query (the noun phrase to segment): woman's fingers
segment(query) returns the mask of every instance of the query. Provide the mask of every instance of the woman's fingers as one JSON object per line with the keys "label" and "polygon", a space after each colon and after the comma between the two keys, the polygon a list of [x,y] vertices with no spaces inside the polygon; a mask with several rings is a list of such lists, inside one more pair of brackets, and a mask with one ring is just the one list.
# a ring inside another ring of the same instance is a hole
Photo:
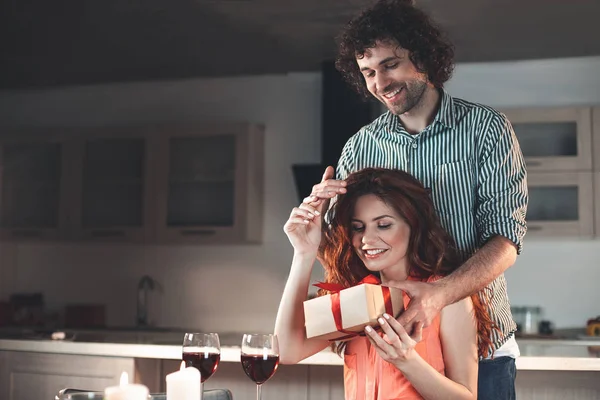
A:
{"label": "woman's fingers", "polygon": [[303,217],[297,216],[295,217],[293,217],[289,218],[287,223],[286,226],[294,225],[297,224],[302,225],[306,225],[310,223],[310,220]]}
{"label": "woman's fingers", "polygon": [[301,203],[298,207],[294,207],[291,212],[287,222],[284,226],[284,231],[290,231],[290,230],[294,224],[299,224],[306,225],[312,221],[318,221],[314,218],[320,218],[321,212],[310,204]]}
{"label": "woman's fingers", "polygon": [[324,199],[320,199],[316,196],[310,195],[303,199],[302,204],[308,204],[314,207],[317,207],[323,200]]}
{"label": "woman's fingers", "polygon": [[377,352],[384,360],[393,364],[401,363],[410,358],[413,350],[417,342],[421,340],[422,335],[423,323],[416,324],[414,333],[411,337],[401,324],[387,313],[377,319],[381,327],[381,333],[376,332],[372,327],[368,326],[364,329],[370,342],[374,345]]}
{"label": "woman's fingers", "polygon": [[315,213],[307,209],[299,207],[295,207],[292,211],[290,215],[290,219],[293,218],[302,217],[300,218],[311,220],[315,217]]}
{"label": "woman's fingers", "polygon": [[398,335],[385,319],[381,316],[378,320],[382,331],[385,335],[387,339],[385,342],[394,347],[398,347],[401,346],[400,339]]}
{"label": "woman's fingers", "polygon": [[[417,342],[421,340],[422,330],[423,324],[420,322],[412,338],[403,327],[401,324],[388,314],[386,313],[378,319],[381,328],[381,332],[385,335],[385,339],[381,338],[379,334],[369,327],[371,332],[367,329],[365,329],[371,338],[373,338],[375,342],[382,345],[385,344],[393,347],[398,350],[402,350],[413,347]],[[375,337],[379,338],[378,341]]]}
{"label": "woman's fingers", "polygon": [[299,207],[295,207],[291,212],[287,222],[284,226],[284,231],[289,232],[295,229],[294,226],[299,225],[308,225],[312,221],[313,221],[315,217],[315,213],[307,209]]}
{"label": "woman's fingers", "polygon": [[390,346],[386,342],[380,335],[379,333],[369,326],[368,325],[365,329],[366,334],[369,339],[372,343],[373,344],[380,349],[384,349],[386,345],[387,346]]}
{"label": "woman's fingers", "polygon": [[397,320],[393,318],[388,314],[384,312],[383,317],[384,319],[392,330],[398,336],[401,341],[405,343],[409,343],[413,340],[401,324]]}
{"label": "woman's fingers", "polygon": [[383,348],[382,344],[388,346],[381,338],[376,332],[374,336],[371,334],[375,331],[371,328],[371,332],[370,334],[367,330],[367,334],[366,336],[371,344],[382,359],[389,361],[390,357],[389,358],[388,354]]}
{"label": "woman's fingers", "polygon": [[301,203],[298,208],[307,211],[312,214],[315,215],[319,215],[321,214],[319,210],[315,207],[310,204]]}

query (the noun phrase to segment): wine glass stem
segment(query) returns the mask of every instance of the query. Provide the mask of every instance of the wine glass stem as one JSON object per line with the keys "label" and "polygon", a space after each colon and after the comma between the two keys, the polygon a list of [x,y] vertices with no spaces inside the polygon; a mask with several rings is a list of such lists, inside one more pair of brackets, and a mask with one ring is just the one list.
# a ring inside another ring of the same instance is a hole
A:
{"label": "wine glass stem", "polygon": [[200,400],[203,400],[203,387],[204,385],[202,381],[200,384]]}
{"label": "wine glass stem", "polygon": [[262,385],[258,384],[257,387],[257,400],[261,400],[261,391]]}

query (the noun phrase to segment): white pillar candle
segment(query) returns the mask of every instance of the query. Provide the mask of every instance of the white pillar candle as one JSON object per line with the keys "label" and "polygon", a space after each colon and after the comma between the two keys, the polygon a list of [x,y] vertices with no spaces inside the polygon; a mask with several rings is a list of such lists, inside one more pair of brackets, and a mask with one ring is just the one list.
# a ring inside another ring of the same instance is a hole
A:
{"label": "white pillar candle", "polygon": [[200,373],[196,368],[190,367],[186,368],[184,362],[182,362],[179,371],[174,372],[166,376],[166,394],[167,400],[196,400],[200,399],[201,388]]}
{"label": "white pillar candle", "polygon": [[120,380],[120,385],[118,386],[106,387],[104,394],[104,400],[149,400],[149,390],[146,386],[139,384],[128,384],[128,376],[127,372],[122,372]]}

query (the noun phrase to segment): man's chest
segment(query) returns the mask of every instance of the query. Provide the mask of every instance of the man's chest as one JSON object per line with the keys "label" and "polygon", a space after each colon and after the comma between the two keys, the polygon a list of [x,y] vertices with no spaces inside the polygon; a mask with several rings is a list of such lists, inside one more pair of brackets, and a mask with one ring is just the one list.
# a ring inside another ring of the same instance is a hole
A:
{"label": "man's chest", "polygon": [[459,137],[448,135],[438,135],[437,137],[411,136],[398,136],[391,139],[374,141],[364,144],[356,155],[355,164],[358,170],[369,167],[378,167],[403,170],[414,176],[426,187],[431,188],[434,204],[441,214],[462,215],[472,211],[475,199],[478,174],[477,165],[476,143],[467,137]]}

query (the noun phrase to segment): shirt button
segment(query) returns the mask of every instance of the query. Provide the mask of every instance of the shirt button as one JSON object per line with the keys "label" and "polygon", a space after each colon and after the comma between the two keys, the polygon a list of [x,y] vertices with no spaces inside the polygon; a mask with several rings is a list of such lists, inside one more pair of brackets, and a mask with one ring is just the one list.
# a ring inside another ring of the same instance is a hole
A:
{"label": "shirt button", "polygon": [[413,149],[416,149],[418,147],[417,143],[413,143],[412,146]]}

